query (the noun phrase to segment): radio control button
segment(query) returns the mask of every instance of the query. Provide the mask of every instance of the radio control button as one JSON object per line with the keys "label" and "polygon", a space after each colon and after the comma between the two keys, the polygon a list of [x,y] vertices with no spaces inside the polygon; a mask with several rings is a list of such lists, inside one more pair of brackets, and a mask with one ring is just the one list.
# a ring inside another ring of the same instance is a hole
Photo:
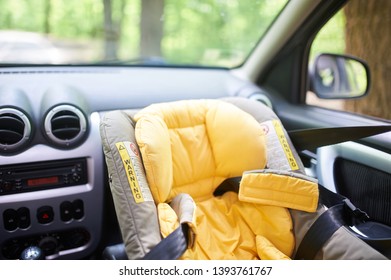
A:
{"label": "radio control button", "polygon": [[39,223],[43,224],[47,224],[53,221],[54,215],[53,208],[50,206],[41,206],[37,211],[37,219]]}
{"label": "radio control button", "polygon": [[60,204],[60,217],[63,222],[67,222],[71,220],[73,217],[73,205],[72,203],[68,201],[65,201]]}
{"label": "radio control button", "polygon": [[69,184],[70,182],[68,174],[64,174],[63,177],[63,183],[65,184]]}
{"label": "radio control button", "polygon": [[72,178],[75,183],[79,182],[81,178],[79,174],[77,173],[73,173],[72,176]]}
{"label": "radio control button", "polygon": [[22,180],[18,179],[14,181],[15,190],[22,190],[23,186],[22,185]]}
{"label": "radio control button", "polygon": [[3,212],[3,216],[4,228],[8,231],[13,231],[17,229],[18,227],[18,220],[17,211],[13,209],[8,209]]}
{"label": "radio control button", "polygon": [[3,183],[2,187],[4,191],[9,192],[7,191],[12,191],[12,183],[7,181],[3,182]]}
{"label": "radio control button", "polygon": [[74,219],[79,220],[83,218],[84,216],[84,204],[82,200],[78,199],[78,200],[73,201],[72,206],[73,204],[73,215]]}
{"label": "radio control button", "polygon": [[30,213],[29,209],[25,207],[22,207],[17,210],[18,220],[18,224],[19,228],[24,229],[28,228],[29,227],[31,223],[30,218]]}

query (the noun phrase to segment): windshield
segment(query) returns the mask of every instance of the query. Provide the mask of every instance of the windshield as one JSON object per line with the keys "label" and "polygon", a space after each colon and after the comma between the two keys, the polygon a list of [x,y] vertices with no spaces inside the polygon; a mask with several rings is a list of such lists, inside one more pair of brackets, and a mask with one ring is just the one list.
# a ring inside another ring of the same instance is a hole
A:
{"label": "windshield", "polygon": [[241,65],[285,5],[288,0],[255,0],[249,1],[235,0],[81,0],[2,0],[0,4],[0,63],[37,64],[96,64],[178,65],[232,68]]}

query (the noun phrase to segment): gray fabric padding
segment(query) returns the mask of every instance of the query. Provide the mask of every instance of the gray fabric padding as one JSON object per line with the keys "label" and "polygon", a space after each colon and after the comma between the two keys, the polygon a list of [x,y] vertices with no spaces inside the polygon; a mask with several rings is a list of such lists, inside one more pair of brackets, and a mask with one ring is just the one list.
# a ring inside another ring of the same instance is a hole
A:
{"label": "gray fabric padding", "polygon": [[229,97],[220,99],[235,105],[244,111],[250,114],[251,115],[260,123],[270,120],[277,120],[279,119],[272,109],[268,107],[264,104],[258,101],[245,98],[241,97]]}
{"label": "gray fabric padding", "polygon": [[129,259],[140,259],[154,247],[161,239],[157,216],[156,204],[152,201],[147,201],[137,204],[134,199],[128,181],[122,160],[115,144],[119,142],[128,141],[136,143],[134,132],[134,123],[130,116],[124,112],[118,111],[106,112],[101,121],[100,130],[104,152],[110,180],[110,186],[116,212],[127,254]]}
{"label": "gray fabric padding", "polygon": [[347,228],[341,226],[325,244],[315,257],[315,259],[326,260],[387,260],[387,258],[379,252],[368,245],[362,240],[358,238],[351,234]]}
{"label": "gray fabric padding", "polygon": [[[186,223],[190,225],[192,224],[195,219],[194,214],[195,216],[195,212],[196,206],[191,196],[187,194],[182,193],[178,195],[171,201],[170,205],[177,215],[179,219],[179,223],[181,224]],[[191,226],[189,229],[188,236],[188,243],[189,241],[188,247],[191,248],[195,245],[196,234],[193,230]]]}
{"label": "gray fabric padding", "polygon": [[[336,231],[324,245],[314,258],[317,260],[383,260],[387,259],[384,255],[379,252],[351,233],[347,228],[342,227]],[[290,210],[294,225],[294,231],[296,244],[295,249],[295,253],[306,233],[315,220],[326,210],[322,205],[319,205],[318,210],[314,213],[307,213],[302,211]]]}
{"label": "gray fabric padding", "polygon": [[179,219],[179,223],[192,223],[194,218],[195,206],[194,202],[190,195],[182,193],[178,195],[171,201],[170,205],[177,215]]}
{"label": "gray fabric padding", "polygon": [[325,210],[325,209],[322,205],[318,205],[317,211],[313,213],[309,213],[307,212],[290,209],[290,211],[293,223],[293,227],[295,239],[295,252],[297,251],[298,247],[303,239],[308,230],[315,221]]}

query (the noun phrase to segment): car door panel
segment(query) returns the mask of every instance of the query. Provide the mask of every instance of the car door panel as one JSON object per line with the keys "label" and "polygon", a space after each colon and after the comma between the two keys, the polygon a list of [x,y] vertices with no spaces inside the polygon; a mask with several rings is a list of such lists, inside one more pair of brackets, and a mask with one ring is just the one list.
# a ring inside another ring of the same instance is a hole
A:
{"label": "car door panel", "polygon": [[[391,132],[388,132],[354,141],[350,141],[322,147],[312,151],[302,151],[301,155],[309,173],[315,174],[321,184],[331,190],[346,196],[358,207],[368,213],[371,218],[391,225],[390,212],[391,202]],[[382,125],[389,125],[389,122],[352,114],[309,106],[299,106],[283,104],[279,106],[275,106],[277,113],[281,118],[288,130],[328,127]]]}
{"label": "car door panel", "polygon": [[339,144],[322,147],[317,150],[317,172],[320,184],[327,186],[328,188],[349,198],[355,206],[366,211],[369,216],[378,221],[391,225],[391,212],[389,211],[391,198],[391,155],[365,145],[353,142],[346,142]]}

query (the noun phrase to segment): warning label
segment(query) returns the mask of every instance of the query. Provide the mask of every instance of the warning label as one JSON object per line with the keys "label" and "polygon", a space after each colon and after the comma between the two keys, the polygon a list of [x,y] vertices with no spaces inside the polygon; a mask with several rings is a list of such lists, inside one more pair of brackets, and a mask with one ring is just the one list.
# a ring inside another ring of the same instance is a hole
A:
{"label": "warning label", "polygon": [[267,151],[267,162],[268,168],[273,169],[286,170],[290,170],[294,171],[299,169],[299,167],[290,148],[288,141],[285,135],[281,124],[279,120],[273,120],[271,121],[267,121],[261,124],[261,125],[266,137]]}
{"label": "warning label", "polygon": [[146,180],[144,169],[137,149],[134,143],[128,141],[115,143],[118,150],[124,166],[129,184],[131,190],[136,203],[140,203],[146,201],[154,201],[152,196]]}

